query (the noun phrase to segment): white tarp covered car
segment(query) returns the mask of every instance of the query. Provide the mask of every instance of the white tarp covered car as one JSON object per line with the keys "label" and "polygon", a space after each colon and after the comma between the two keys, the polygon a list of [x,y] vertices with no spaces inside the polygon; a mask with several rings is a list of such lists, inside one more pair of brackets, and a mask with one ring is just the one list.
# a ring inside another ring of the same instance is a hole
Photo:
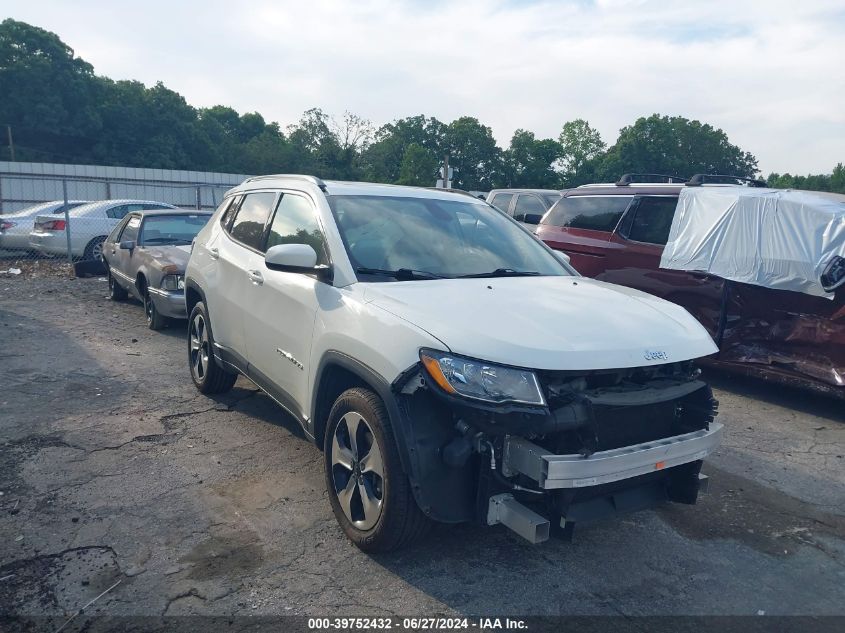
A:
{"label": "white tarp covered car", "polygon": [[660,262],[660,268],[704,272],[730,280],[774,289],[794,291],[833,299],[835,288],[845,281],[845,195],[828,193],[735,186],[715,187],[685,187],[681,192],[668,240]]}

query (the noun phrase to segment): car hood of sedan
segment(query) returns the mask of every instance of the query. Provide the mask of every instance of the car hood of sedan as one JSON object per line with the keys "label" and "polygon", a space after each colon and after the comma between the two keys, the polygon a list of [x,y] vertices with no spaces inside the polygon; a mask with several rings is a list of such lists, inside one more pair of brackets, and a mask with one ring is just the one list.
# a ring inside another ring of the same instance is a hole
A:
{"label": "car hood of sedan", "polygon": [[717,348],[704,328],[685,310],[679,306],[636,290],[581,277],[545,276],[472,279],[427,280],[365,284],[364,300],[421,328],[444,343],[453,353],[514,366],[552,370],[583,370],[637,367],[694,359],[715,353]]}
{"label": "car hood of sedan", "polygon": [[191,250],[190,245],[164,245],[160,246],[145,246],[148,256],[161,266],[176,266],[182,273],[186,269]]}

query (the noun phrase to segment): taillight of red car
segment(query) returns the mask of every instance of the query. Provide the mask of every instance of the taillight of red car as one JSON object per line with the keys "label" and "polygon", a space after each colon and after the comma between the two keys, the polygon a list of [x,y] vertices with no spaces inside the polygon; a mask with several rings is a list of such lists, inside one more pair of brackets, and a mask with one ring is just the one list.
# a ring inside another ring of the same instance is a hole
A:
{"label": "taillight of red car", "polygon": [[6,221],[0,221],[0,230],[7,230],[15,226],[16,226],[16,222]]}

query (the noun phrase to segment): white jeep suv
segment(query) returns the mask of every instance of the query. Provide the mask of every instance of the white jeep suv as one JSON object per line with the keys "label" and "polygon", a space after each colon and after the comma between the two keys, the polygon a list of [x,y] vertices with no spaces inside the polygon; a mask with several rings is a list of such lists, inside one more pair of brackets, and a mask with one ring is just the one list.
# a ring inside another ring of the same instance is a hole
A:
{"label": "white jeep suv", "polygon": [[192,380],[203,394],[230,390],[238,374],[246,375],[301,423],[306,434],[324,451],[326,485],[334,514],[351,541],[367,551],[394,549],[422,535],[433,521],[503,524],[534,543],[555,535],[568,537],[576,523],[669,500],[694,504],[705,476],[699,475],[702,459],[718,445],[723,425],[713,422],[717,405],[693,361],[717,351],[705,329],[682,308],[641,292],[584,278],[519,224],[482,201],[460,193],[373,184],[323,181],[307,175],[253,177],[231,191],[196,239],[186,272],[185,291],[189,321],[188,358]]}

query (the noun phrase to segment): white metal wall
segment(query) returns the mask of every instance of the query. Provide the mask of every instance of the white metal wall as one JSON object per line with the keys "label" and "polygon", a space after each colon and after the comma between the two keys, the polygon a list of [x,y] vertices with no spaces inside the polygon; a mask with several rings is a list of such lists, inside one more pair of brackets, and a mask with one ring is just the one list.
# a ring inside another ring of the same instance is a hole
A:
{"label": "white metal wall", "polygon": [[63,198],[63,180],[67,188],[68,199],[96,200],[126,198],[156,200],[190,208],[200,207],[211,210],[219,203],[225,190],[240,183],[249,176],[241,174],[103,166],[73,165],[42,163],[0,162],[0,213],[7,213],[39,203]]}

